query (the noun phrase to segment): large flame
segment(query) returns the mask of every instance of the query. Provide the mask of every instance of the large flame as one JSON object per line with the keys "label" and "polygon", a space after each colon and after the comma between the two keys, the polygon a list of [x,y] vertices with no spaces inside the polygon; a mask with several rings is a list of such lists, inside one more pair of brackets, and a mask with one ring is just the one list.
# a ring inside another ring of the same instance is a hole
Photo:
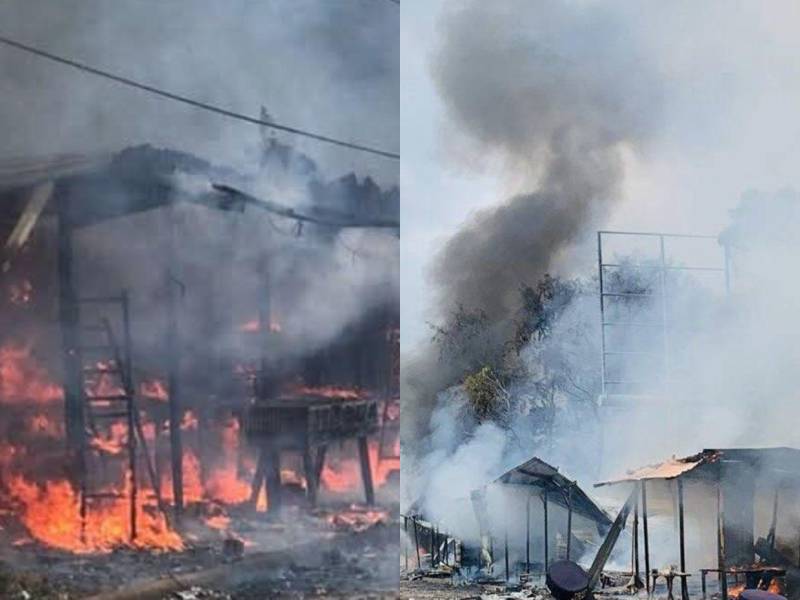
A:
{"label": "large flame", "polygon": [[[14,476],[8,481],[11,498],[18,506],[20,519],[35,539],[50,546],[76,553],[100,553],[109,552],[118,547],[131,545],[129,525],[129,504],[127,498],[106,500],[90,508],[87,512],[85,527],[82,531],[79,507],[79,496],[66,480],[50,481],[38,486],[21,476]],[[137,536],[132,545],[138,548],[165,550],[179,550],[183,548],[183,543],[179,535],[170,529],[162,514],[156,513],[140,495],[138,503],[138,529]],[[116,490],[126,495],[127,488]]]}

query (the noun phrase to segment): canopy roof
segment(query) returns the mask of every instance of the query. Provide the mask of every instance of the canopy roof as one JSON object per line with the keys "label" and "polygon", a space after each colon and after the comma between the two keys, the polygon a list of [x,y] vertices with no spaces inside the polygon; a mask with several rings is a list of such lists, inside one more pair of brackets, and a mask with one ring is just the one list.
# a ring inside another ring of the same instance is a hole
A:
{"label": "canopy roof", "polygon": [[573,511],[599,524],[610,525],[611,521],[608,516],[574,481],[569,479],[559,472],[556,468],[535,456],[527,461],[507,471],[494,480],[490,485],[510,485],[525,486],[539,490],[548,492],[548,501],[567,508],[570,489],[572,493],[571,499]]}
{"label": "canopy roof", "polygon": [[697,454],[681,458],[673,457],[660,463],[645,466],[630,470],[624,476],[596,483],[595,487],[641,481],[656,480],[666,481],[679,478],[690,477],[696,479],[718,479],[720,466],[727,463],[743,464],[756,469],[761,473],[773,472],[784,478],[800,480],[800,450],[787,447],[768,448],[705,449]]}

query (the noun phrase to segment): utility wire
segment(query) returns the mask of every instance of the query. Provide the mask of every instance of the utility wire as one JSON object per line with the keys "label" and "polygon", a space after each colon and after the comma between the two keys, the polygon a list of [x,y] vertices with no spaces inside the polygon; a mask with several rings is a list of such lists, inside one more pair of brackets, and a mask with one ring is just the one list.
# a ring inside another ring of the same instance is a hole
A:
{"label": "utility wire", "polygon": [[228,117],[263,126],[328,143],[393,159],[400,159],[400,154],[363,145],[352,143],[269,121],[252,117],[151,86],[91,66],[0,36],[1,43],[55,62],[61,63],[98,76],[172,100]]}

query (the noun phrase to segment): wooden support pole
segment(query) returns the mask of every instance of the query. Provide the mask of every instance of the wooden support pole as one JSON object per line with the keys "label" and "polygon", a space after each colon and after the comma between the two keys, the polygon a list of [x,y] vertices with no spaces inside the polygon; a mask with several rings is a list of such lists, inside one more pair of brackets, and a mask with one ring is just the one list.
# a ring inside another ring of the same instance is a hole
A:
{"label": "wooden support pole", "polygon": [[634,507],[632,538],[632,567],[633,577],[632,581],[635,587],[639,585],[640,577],[639,548],[639,539],[638,535],[639,527],[639,499],[637,498]]}
{"label": "wooden support pole", "polygon": [[549,534],[548,529],[549,525],[548,518],[548,490],[545,489],[542,496],[544,521],[544,572],[547,573],[549,565]]}
{"label": "wooden support pole", "polygon": [[266,460],[267,460],[265,447],[259,448],[256,468],[251,485],[250,504],[252,505],[252,509],[255,510],[257,506],[259,496],[265,480]]}
{"label": "wooden support pole", "polygon": [[779,488],[776,486],[774,493],[772,516],[768,535],[767,539],[771,550],[775,550],[776,536],[776,532],[778,512]]}
{"label": "wooden support pole", "polygon": [[358,439],[358,444],[360,459],[361,472],[365,495],[366,505],[374,505],[375,498],[369,454],[368,441],[366,436],[360,436]]}
{"label": "wooden support pole", "polygon": [[[677,480],[678,502],[679,533],[680,555],[680,569],[682,573],[686,573],[685,538],[684,502],[684,497],[683,482],[680,476]],[[681,577],[681,594],[683,600],[688,600],[689,596],[686,577]]]}
{"label": "wooden support pole", "polygon": [[317,498],[318,482],[316,474],[316,470],[309,445],[306,443],[304,448],[303,457],[303,465],[306,481],[306,493],[309,505],[314,508],[317,503]]}
{"label": "wooden support pole", "polygon": [[645,575],[645,581],[648,597],[652,594],[650,578],[650,563],[649,542],[648,519],[646,481],[643,480],[640,482],[641,490],[642,520],[644,551]]}
{"label": "wooden support pole", "polygon": [[721,473],[720,478],[717,482],[717,534],[718,556],[718,563],[719,583],[721,600],[727,600],[728,596],[726,567],[725,546],[724,517],[724,507],[722,491]]}
{"label": "wooden support pole", "polygon": [[414,530],[414,538],[416,553],[417,569],[420,570],[421,568],[421,561],[419,543],[418,533],[418,529],[416,517],[412,519]]}
{"label": "wooden support pole", "polygon": [[531,496],[529,495],[526,500],[526,538],[525,542],[526,552],[526,573],[529,574],[530,572],[530,545],[531,523],[530,506]]}
{"label": "wooden support pole", "polygon": [[183,289],[181,283],[175,278],[177,263],[177,257],[175,239],[175,207],[171,206],[167,212],[167,252],[168,268],[166,283],[168,292],[167,309],[167,322],[165,346],[167,353],[168,389],[169,397],[169,430],[171,453],[171,466],[174,508],[176,523],[180,523],[184,505],[182,461],[183,457],[181,423],[183,416],[180,385],[180,357],[181,347],[179,338],[178,315],[178,306]]}
{"label": "wooden support pole", "polygon": [[281,475],[280,471],[281,467],[280,452],[278,448],[270,444],[266,446],[265,451],[266,456],[265,475],[265,479],[267,491],[268,505],[267,513],[271,515],[279,516],[282,508],[282,488]]}
{"label": "wooden support pole", "polygon": [[404,536],[403,544],[404,556],[404,567],[406,572],[408,572],[408,549],[407,545],[408,539],[407,541],[408,533],[408,518],[405,516],[403,516]]}
{"label": "wooden support pole", "polygon": [[85,432],[83,402],[83,393],[81,381],[82,361],[78,335],[79,321],[79,308],[75,284],[73,236],[74,230],[70,220],[67,199],[61,199],[57,204],[58,216],[57,247],[58,303],[64,378],[63,382],[66,436],[67,448],[73,459],[73,479],[78,480],[83,477],[84,466],[82,453]]}
{"label": "wooden support pole", "polygon": [[508,525],[507,520],[507,514],[506,516],[504,528],[504,550],[505,572],[505,578],[507,582],[510,578],[509,553]]}
{"label": "wooden support pole", "polygon": [[571,555],[572,524],[573,510],[573,484],[571,484],[568,490],[567,499],[568,510],[567,519],[567,536],[566,559],[570,561]]}
{"label": "wooden support pole", "polygon": [[315,459],[315,478],[317,482],[318,486],[317,492],[321,486],[321,478],[325,460],[327,447],[326,445],[322,445],[317,447]]}

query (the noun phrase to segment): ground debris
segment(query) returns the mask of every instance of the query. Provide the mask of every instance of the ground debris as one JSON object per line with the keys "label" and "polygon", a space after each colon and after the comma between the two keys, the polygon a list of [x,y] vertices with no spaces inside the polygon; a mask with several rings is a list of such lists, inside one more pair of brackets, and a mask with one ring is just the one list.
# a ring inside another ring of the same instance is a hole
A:
{"label": "ground debris", "polygon": [[229,594],[194,586],[186,590],[175,592],[169,596],[164,600],[232,600],[232,598]]}

